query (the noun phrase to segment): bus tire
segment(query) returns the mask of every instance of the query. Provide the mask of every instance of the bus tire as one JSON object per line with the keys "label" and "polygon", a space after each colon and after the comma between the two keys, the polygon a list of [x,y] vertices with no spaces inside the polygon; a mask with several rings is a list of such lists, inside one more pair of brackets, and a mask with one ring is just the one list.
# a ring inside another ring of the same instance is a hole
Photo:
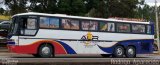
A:
{"label": "bus tire", "polygon": [[38,55],[43,58],[50,58],[54,56],[53,51],[53,49],[51,45],[47,44],[44,44],[40,45],[40,46],[38,50]]}
{"label": "bus tire", "polygon": [[113,55],[109,54],[101,54],[101,56],[106,58],[107,57],[111,57]]}
{"label": "bus tire", "polygon": [[136,51],[135,47],[131,46],[128,46],[126,49],[125,56],[128,58],[132,58],[136,57]]}
{"label": "bus tire", "polygon": [[120,58],[122,58],[124,55],[124,51],[125,53],[124,47],[120,46],[116,46],[113,53],[113,57]]}
{"label": "bus tire", "polygon": [[153,44],[153,49],[154,51],[158,51],[158,46],[155,44]]}
{"label": "bus tire", "polygon": [[32,54],[33,56],[37,58],[40,57],[38,54]]}

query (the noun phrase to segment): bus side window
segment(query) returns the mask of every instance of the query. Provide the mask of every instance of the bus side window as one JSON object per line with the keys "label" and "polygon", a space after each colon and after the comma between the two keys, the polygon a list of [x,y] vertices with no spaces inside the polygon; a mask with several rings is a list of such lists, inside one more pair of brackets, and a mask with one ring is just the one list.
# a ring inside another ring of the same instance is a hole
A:
{"label": "bus side window", "polygon": [[132,32],[135,33],[140,33],[138,34],[142,33],[145,33],[145,25],[135,24],[133,24],[132,27]]}
{"label": "bus side window", "polygon": [[129,33],[131,31],[130,28],[130,24],[124,23],[117,23],[117,32],[125,33]]}
{"label": "bus side window", "polygon": [[106,22],[100,22],[100,31],[105,31],[114,32],[115,30],[115,24],[114,23]]}
{"label": "bus side window", "polygon": [[27,19],[27,23],[24,24],[27,24],[26,28],[29,29],[36,29],[36,19],[29,19],[31,18]]}
{"label": "bus side window", "polygon": [[62,28],[64,29],[75,30],[79,30],[79,20],[69,19],[62,19]]}
{"label": "bus side window", "polygon": [[36,33],[37,29],[35,28],[37,28],[37,24],[35,23],[37,23],[37,19],[33,18],[25,18],[21,20],[20,25],[21,23],[20,34],[23,35],[34,35]]}
{"label": "bus side window", "polygon": [[151,26],[149,25],[147,25],[147,34],[151,34]]}
{"label": "bus side window", "polygon": [[24,34],[26,26],[27,26],[27,18],[22,18],[19,20],[20,26],[20,34]]}
{"label": "bus side window", "polygon": [[84,30],[97,31],[98,29],[98,21],[85,21],[85,20],[81,22],[82,26],[81,24],[82,30]]}

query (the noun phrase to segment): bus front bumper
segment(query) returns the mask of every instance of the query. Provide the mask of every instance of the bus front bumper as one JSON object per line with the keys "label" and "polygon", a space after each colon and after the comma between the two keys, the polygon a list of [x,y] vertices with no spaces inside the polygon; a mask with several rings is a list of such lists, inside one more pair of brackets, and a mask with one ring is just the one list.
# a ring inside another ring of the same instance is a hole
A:
{"label": "bus front bumper", "polygon": [[35,49],[30,48],[29,46],[25,46],[13,45],[7,45],[9,51],[14,53],[27,54],[36,54],[36,53]]}

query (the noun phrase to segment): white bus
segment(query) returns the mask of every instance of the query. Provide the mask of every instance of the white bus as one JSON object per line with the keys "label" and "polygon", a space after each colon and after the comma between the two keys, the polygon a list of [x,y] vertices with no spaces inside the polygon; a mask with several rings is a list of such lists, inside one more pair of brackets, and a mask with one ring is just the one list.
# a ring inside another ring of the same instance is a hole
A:
{"label": "white bus", "polygon": [[8,41],[8,49],[12,52],[16,53],[31,54],[35,56],[36,57],[54,57],[56,53],[57,54],[100,54],[104,57],[110,56],[111,55],[114,57],[136,57],[136,54],[146,54],[151,53],[153,52],[154,32],[154,27],[153,23],[147,22],[128,21],[112,19],[95,18],[89,17],[73,16],[57,14],[36,13],[31,12],[29,13],[25,13],[17,14],[12,17],[12,23],[10,32],[8,36],[9,40]]}

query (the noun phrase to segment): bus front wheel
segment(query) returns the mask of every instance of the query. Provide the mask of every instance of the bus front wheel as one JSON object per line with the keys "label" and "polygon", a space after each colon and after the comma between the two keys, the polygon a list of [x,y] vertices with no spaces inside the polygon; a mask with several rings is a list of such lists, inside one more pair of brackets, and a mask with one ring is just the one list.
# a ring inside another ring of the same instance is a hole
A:
{"label": "bus front wheel", "polygon": [[124,48],[121,46],[116,46],[114,50],[113,57],[115,57],[119,58],[123,57],[124,53]]}
{"label": "bus front wheel", "polygon": [[128,46],[126,49],[126,54],[125,52],[126,57],[131,58],[137,57],[136,56],[136,51],[135,47],[131,46]]}
{"label": "bus front wheel", "polygon": [[53,55],[53,49],[51,45],[47,44],[42,44],[44,45],[40,45],[38,52],[38,55],[43,58],[48,58],[53,57],[54,53]]}
{"label": "bus front wheel", "polygon": [[40,57],[38,54],[32,54],[33,56],[37,58]]}

